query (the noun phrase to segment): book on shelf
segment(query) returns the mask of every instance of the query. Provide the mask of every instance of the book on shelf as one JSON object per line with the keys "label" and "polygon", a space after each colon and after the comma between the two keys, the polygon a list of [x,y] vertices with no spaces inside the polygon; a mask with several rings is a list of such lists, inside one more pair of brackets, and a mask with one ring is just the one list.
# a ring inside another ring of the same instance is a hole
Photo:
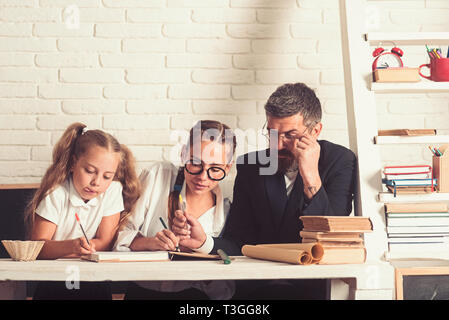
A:
{"label": "book on shelf", "polygon": [[448,204],[444,202],[425,202],[421,203],[385,203],[385,213],[406,213],[427,212],[449,212]]}
{"label": "book on shelf", "polygon": [[449,244],[446,240],[441,242],[415,243],[416,244],[404,243],[391,243],[389,244],[389,248],[390,252],[395,252],[393,251],[402,252],[411,252],[431,250],[432,251],[449,251]]}
{"label": "book on shelf", "polygon": [[424,226],[449,226],[449,217],[416,217],[412,218],[406,217],[387,217],[387,225],[392,227],[397,226],[397,227],[404,226],[402,227],[411,226],[419,227]]}
{"label": "book on shelf", "polygon": [[127,252],[109,251],[97,251],[97,252],[87,255],[81,257],[82,259],[97,262],[135,262],[158,261],[169,261],[169,255],[168,251],[131,251]]}
{"label": "book on shelf", "polygon": [[384,175],[385,174],[409,174],[428,173],[432,173],[432,167],[429,165],[414,165],[412,166],[385,166],[383,170]]}
{"label": "book on shelf", "polygon": [[417,236],[413,237],[397,237],[399,238],[389,237],[387,242],[392,243],[407,243],[411,244],[428,243],[444,243],[448,242],[449,238],[448,236],[428,236],[424,237],[420,236]]}
{"label": "book on shelf", "polygon": [[434,187],[430,186],[392,186],[386,185],[387,189],[396,196],[396,194],[421,194],[430,193],[434,192]]}
{"label": "book on shelf", "polygon": [[387,218],[424,218],[443,217],[449,217],[449,212],[417,212],[415,213],[387,213]]}
{"label": "book on shelf", "polygon": [[437,184],[437,179],[396,179],[390,180],[386,179],[382,179],[382,183],[386,184],[388,186],[393,186],[391,187],[398,186],[432,186]]}
{"label": "book on shelf", "polygon": [[431,173],[417,173],[413,174],[386,174],[384,175],[386,180],[405,179],[430,179],[432,178]]}
{"label": "book on shelf", "polygon": [[420,232],[422,233],[388,233],[388,238],[406,238],[429,237],[447,237],[449,236],[449,232],[445,232],[439,233],[438,232],[432,233],[426,233]]}
{"label": "book on shelf", "polygon": [[416,234],[423,233],[421,234],[428,233],[430,234],[435,233],[449,233],[449,226],[388,226],[386,227],[388,235],[389,234],[403,234],[405,233],[409,234],[411,233]]}
{"label": "book on shelf", "polygon": [[378,136],[420,136],[424,135],[426,136],[431,135],[435,135],[437,134],[436,129],[392,129],[388,130],[378,130]]}
{"label": "book on shelf", "polygon": [[303,231],[316,231],[345,232],[345,231],[352,232],[368,232],[372,231],[373,226],[371,221],[368,217],[352,216],[302,216],[300,218],[303,224]]}

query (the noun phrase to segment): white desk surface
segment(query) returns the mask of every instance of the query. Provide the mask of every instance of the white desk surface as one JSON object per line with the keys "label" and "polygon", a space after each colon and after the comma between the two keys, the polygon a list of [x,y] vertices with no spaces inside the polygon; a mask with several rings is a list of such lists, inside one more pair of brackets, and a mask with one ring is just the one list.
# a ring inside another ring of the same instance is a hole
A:
{"label": "white desk surface", "polygon": [[359,289],[392,288],[394,276],[394,268],[388,263],[373,263],[337,265],[297,265],[253,259],[239,255],[228,266],[216,260],[145,262],[106,262],[98,263],[75,259],[41,260],[26,262],[14,261],[10,259],[0,259],[0,280],[31,281],[65,281],[72,272],[79,272],[79,281],[126,281],[149,280],[189,280],[262,279],[346,279],[355,278]]}

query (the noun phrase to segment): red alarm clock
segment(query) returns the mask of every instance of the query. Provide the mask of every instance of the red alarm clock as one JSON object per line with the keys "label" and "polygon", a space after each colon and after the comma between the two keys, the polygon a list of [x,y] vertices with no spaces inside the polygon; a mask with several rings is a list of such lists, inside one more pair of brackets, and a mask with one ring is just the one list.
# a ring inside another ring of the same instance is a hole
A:
{"label": "red alarm clock", "polygon": [[399,48],[395,46],[391,50],[390,52],[386,52],[382,47],[379,47],[374,50],[372,54],[375,59],[372,65],[372,70],[382,68],[399,67],[403,67],[403,62],[401,58],[403,55],[403,51]]}

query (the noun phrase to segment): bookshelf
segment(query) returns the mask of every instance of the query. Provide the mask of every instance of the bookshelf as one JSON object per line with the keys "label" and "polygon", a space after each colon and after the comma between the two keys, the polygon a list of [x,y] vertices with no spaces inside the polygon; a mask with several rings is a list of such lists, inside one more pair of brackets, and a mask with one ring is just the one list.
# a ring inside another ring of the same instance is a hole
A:
{"label": "bookshelf", "polygon": [[370,85],[370,90],[377,93],[434,93],[449,92],[449,82],[434,82],[423,79],[419,82],[413,83],[378,83],[372,82]]}
{"label": "bookshelf", "polygon": [[[388,252],[388,243],[384,207],[384,202],[406,202],[449,201],[449,193],[409,194],[399,194],[395,196],[389,192],[379,192],[384,189],[382,184],[380,151],[378,146],[388,144],[430,144],[449,143],[449,135],[400,137],[377,136],[378,128],[375,96],[381,94],[396,94],[406,93],[423,94],[449,92],[449,82],[434,82],[423,79],[419,82],[413,83],[372,83],[372,72],[371,67],[373,46],[378,46],[380,42],[392,41],[397,45],[436,45],[449,45],[449,32],[415,32],[411,33],[389,32],[366,32],[365,16],[367,0],[340,0],[340,16],[342,47],[349,141],[350,148],[356,154],[358,161],[358,178],[354,206],[355,215],[370,217],[373,223],[373,233],[364,237],[367,250],[367,259],[381,263]],[[429,62],[425,60],[423,64]]]}
{"label": "bookshelf", "polygon": [[449,32],[421,32],[403,33],[399,33],[391,32],[393,33],[377,32],[372,32],[364,34],[366,40],[371,45],[376,45],[380,42],[385,41],[392,41],[398,45],[420,45],[424,44],[433,45],[446,45],[449,41]]}
{"label": "bookshelf", "polygon": [[374,136],[374,143],[378,145],[395,144],[442,144],[449,143],[449,135],[436,135],[432,136]]}
{"label": "bookshelf", "polygon": [[390,192],[380,192],[378,195],[378,201],[383,203],[388,202],[416,202],[445,201],[449,201],[449,193],[441,193],[437,192],[422,194],[399,194],[395,196]]}

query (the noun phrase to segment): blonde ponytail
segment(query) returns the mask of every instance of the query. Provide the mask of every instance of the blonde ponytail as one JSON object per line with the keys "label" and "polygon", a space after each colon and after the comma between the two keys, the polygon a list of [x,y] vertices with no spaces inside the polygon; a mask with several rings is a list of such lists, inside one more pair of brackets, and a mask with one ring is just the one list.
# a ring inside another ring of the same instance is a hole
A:
{"label": "blonde ponytail", "polygon": [[119,228],[123,225],[127,217],[131,214],[135,207],[137,201],[140,196],[141,192],[141,188],[140,181],[137,176],[135,168],[135,159],[132,153],[126,145],[120,145],[121,149],[121,161],[116,176],[116,180],[120,181],[123,187],[123,192],[122,192],[124,204],[124,210],[121,215],[120,223]]}
{"label": "blonde ponytail", "polygon": [[35,212],[40,202],[59,185],[67,179],[70,173],[70,170],[74,162],[74,152],[77,138],[81,135],[83,130],[86,126],[81,123],[74,123],[68,127],[54,147],[52,157],[53,162],[46,171],[42,179],[38,189],[29,203],[25,211],[25,226],[28,235],[28,237],[33,226],[35,218]]}

